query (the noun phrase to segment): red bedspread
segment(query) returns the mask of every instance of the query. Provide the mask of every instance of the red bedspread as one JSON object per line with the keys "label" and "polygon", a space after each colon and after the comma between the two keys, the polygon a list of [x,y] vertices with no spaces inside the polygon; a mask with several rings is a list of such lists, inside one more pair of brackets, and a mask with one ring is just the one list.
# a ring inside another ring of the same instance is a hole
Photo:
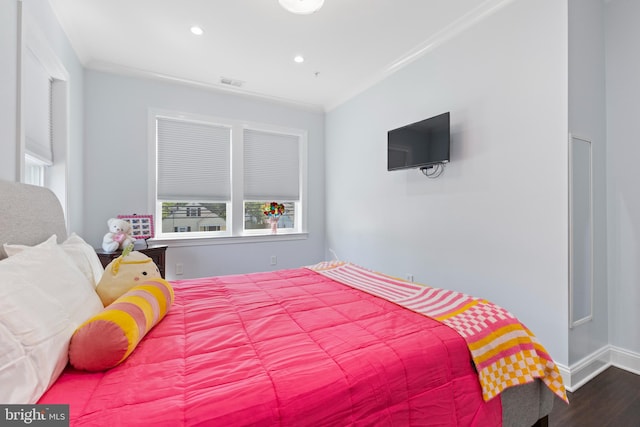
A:
{"label": "red bedspread", "polygon": [[501,426],[501,399],[484,401],[465,341],[449,327],[381,299],[343,285],[306,268],[248,275],[227,276],[174,282],[175,302],[165,319],[149,333],[130,357],[120,366],[102,373],[85,373],[68,368],[38,403],[70,403],[71,425],[106,426],[188,426],[276,425],[295,426],[360,425]]}

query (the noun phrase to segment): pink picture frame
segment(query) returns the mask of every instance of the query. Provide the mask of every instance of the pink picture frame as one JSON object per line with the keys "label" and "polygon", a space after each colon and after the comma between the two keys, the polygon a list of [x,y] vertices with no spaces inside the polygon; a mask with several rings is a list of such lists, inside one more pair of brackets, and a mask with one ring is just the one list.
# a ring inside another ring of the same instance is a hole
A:
{"label": "pink picture frame", "polygon": [[146,240],[154,237],[154,232],[153,215],[141,215],[133,214],[131,215],[118,215],[117,217],[130,223],[132,227],[132,237],[135,239],[142,239]]}

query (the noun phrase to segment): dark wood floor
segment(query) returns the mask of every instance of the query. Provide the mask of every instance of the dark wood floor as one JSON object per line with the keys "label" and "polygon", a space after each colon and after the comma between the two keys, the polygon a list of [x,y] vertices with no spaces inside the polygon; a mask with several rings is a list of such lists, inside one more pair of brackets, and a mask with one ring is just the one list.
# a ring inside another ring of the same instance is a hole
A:
{"label": "dark wood floor", "polygon": [[569,393],[570,405],[566,405],[558,401],[554,402],[554,408],[549,418],[549,427],[602,427],[606,426],[617,427],[640,427],[640,376],[618,368],[610,367],[573,393]]}

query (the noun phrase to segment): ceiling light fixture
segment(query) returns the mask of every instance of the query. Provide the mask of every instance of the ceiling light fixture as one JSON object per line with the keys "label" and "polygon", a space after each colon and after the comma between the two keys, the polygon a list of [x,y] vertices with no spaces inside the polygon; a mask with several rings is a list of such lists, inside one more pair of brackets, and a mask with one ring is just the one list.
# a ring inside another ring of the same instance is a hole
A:
{"label": "ceiling light fixture", "polygon": [[190,29],[191,32],[195,35],[201,35],[205,32],[204,31],[201,27],[197,26],[192,26]]}
{"label": "ceiling light fixture", "polygon": [[313,13],[317,11],[323,6],[324,0],[279,0],[280,5],[285,9],[290,12],[296,14],[309,14]]}
{"label": "ceiling light fixture", "polygon": [[300,63],[304,62],[304,57],[302,55],[298,55],[294,57],[294,61],[297,63]]}

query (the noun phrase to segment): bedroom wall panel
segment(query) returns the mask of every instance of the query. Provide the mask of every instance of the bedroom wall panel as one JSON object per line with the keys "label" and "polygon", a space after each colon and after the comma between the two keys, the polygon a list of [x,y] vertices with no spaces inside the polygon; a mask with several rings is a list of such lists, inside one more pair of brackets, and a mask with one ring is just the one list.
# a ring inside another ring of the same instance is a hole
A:
{"label": "bedroom wall panel", "polygon": [[[575,188],[579,191],[588,189],[592,207],[591,212],[586,212],[587,206],[578,211],[572,213],[572,224],[577,225],[580,218],[587,220],[590,215],[592,235],[591,242],[592,261],[588,267],[593,283],[592,304],[593,302],[592,320],[569,329],[569,363],[572,365],[599,350],[608,343],[608,326],[607,248],[606,165],[605,51],[604,8],[602,0],[569,0],[569,129],[574,138],[590,140],[591,176],[585,175]],[[576,304],[574,310],[575,320],[583,315],[587,307]],[[573,255],[577,256],[585,247],[581,245],[573,248]],[[598,362],[593,364],[593,369],[597,369],[602,365]],[[579,279],[579,271],[575,271],[574,279]],[[580,267],[579,261],[573,266]]]}
{"label": "bedroom wall panel", "polygon": [[[637,356],[640,352],[640,288],[640,204],[640,192],[638,188],[638,160],[640,156],[640,145],[637,140],[640,133],[640,53],[636,47],[640,34],[637,19],[640,14],[640,2],[629,0],[615,0],[605,3],[606,52],[607,122],[607,161],[608,247],[609,267],[608,271],[610,322],[610,341],[613,346],[622,348]],[[636,358],[636,366],[640,360]]]}
{"label": "bedroom wall panel", "polygon": [[570,243],[569,318],[571,328],[575,328],[585,323],[593,321],[594,301],[594,283],[593,274],[594,270],[593,243],[594,239],[593,202],[593,167],[592,142],[588,140],[571,135],[569,142],[569,187]]}
{"label": "bedroom wall panel", "polygon": [[10,181],[16,181],[17,175],[16,163],[17,159],[17,133],[16,129],[17,123],[16,100],[17,70],[18,22],[18,3],[14,0],[0,0],[0,40],[0,55],[2,62],[0,69],[0,179]]}
{"label": "bedroom wall panel", "polygon": [[[567,364],[568,273],[567,34],[567,3],[554,0],[532,2],[504,2],[504,6],[363,93],[327,114],[327,206],[335,207],[327,212],[328,247],[340,257],[402,277],[412,273],[416,281],[485,297],[509,309],[534,331],[559,363]],[[386,172],[386,134],[387,130],[450,110],[452,131],[451,161],[440,178],[429,180],[416,170]]]}
{"label": "bedroom wall panel", "polygon": [[[323,259],[324,251],[324,116],[322,112],[303,109],[259,99],[158,80],[87,70],[85,80],[86,197],[85,201],[86,239],[97,247],[107,230],[106,219],[118,214],[129,213],[148,214],[148,116],[150,108],[242,120],[291,128],[308,130],[309,169],[308,173],[309,211],[308,238],[298,240],[204,245],[195,241],[194,246],[176,247],[170,244],[167,253],[167,279],[174,279],[271,270],[315,263]],[[184,275],[175,276],[175,263],[182,263]],[[271,265],[271,256],[277,256],[277,265]]]}

